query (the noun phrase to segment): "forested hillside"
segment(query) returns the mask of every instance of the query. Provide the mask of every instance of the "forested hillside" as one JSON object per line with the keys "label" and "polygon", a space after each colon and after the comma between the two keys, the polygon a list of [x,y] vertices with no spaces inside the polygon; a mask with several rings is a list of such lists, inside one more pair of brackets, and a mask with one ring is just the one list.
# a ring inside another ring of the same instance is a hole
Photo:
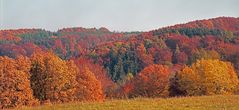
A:
{"label": "forested hillside", "polygon": [[114,98],[149,97],[165,97],[183,95],[203,95],[226,94],[239,94],[239,83],[238,79],[239,75],[239,18],[227,17],[220,17],[211,19],[194,21],[184,24],[179,24],[145,32],[112,32],[103,27],[98,29],[77,27],[73,28],[66,28],[53,32],[42,29],[32,29],[0,30],[0,37],[0,108],[4,108],[15,107],[21,105],[36,105],[40,103],[57,103],[75,101],[101,101],[106,98]]}

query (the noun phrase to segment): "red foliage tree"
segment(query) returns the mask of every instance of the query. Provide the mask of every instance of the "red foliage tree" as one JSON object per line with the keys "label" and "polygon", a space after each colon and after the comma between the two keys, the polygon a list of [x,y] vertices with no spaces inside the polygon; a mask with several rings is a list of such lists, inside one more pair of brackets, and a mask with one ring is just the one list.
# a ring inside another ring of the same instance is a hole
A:
{"label": "red foliage tree", "polygon": [[[168,68],[167,66],[159,65],[153,64],[155,65],[151,65],[143,69],[132,81],[133,85],[133,89],[131,91],[129,95],[131,97],[143,96],[144,97],[163,97],[168,96],[168,92],[169,74],[170,73]],[[128,91],[127,88],[126,90]]]}
{"label": "red foliage tree", "polygon": [[139,57],[140,60],[141,58],[142,64],[140,64],[144,67],[148,66],[149,65],[153,64],[153,56],[152,58],[151,54],[147,54],[146,50],[143,44],[141,44],[137,47],[136,52]]}

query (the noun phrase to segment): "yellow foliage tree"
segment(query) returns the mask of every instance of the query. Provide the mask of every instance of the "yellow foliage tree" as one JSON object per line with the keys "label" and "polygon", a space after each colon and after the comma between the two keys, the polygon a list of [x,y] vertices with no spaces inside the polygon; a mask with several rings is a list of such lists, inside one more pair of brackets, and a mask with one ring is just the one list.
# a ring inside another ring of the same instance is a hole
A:
{"label": "yellow foliage tree", "polygon": [[29,81],[30,76],[29,72],[30,68],[30,62],[28,59],[28,58],[20,56],[16,59],[17,60],[6,57],[0,57],[0,109],[15,107],[21,106],[24,105],[33,105],[38,104],[38,102],[33,96],[32,90],[30,86],[30,79]]}
{"label": "yellow foliage tree", "polygon": [[238,80],[237,76],[233,67],[230,62],[225,62],[218,60],[207,60],[201,59],[203,60],[199,60],[190,67],[184,67],[180,72],[176,74],[177,79],[178,89],[184,93],[184,95],[205,95],[224,94],[233,94],[235,91],[239,81]]}
{"label": "yellow foliage tree", "polygon": [[31,60],[32,58],[31,75],[31,84],[34,94],[40,101],[44,101],[49,100],[52,102],[67,102],[75,100],[75,94],[77,82],[76,81],[76,77],[77,71],[73,69],[71,69],[75,67],[72,61],[68,62],[64,61],[55,55],[51,52],[46,52],[48,53],[36,53],[32,55]]}

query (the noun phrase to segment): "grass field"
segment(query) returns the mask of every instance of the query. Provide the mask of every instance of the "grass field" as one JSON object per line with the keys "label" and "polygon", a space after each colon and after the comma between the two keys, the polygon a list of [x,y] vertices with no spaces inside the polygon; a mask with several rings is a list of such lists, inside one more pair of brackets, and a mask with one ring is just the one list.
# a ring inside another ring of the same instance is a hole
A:
{"label": "grass field", "polygon": [[230,96],[209,96],[193,97],[189,97],[169,98],[165,99],[159,98],[154,99],[148,98],[140,98],[125,100],[108,100],[103,102],[87,103],[73,103],[63,104],[49,105],[34,107],[24,107],[21,109],[32,110],[62,110],[239,110],[239,95],[234,95]]}

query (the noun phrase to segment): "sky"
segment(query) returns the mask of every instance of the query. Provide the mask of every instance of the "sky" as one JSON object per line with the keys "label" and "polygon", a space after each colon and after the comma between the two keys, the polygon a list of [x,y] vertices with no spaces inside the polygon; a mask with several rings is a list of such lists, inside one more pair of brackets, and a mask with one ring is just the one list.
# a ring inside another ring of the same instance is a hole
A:
{"label": "sky", "polygon": [[7,29],[32,28],[40,28],[52,31],[56,31],[59,29],[69,27],[75,27],[96,28],[105,27],[112,31],[147,31],[163,27],[181,23],[185,23],[190,21],[204,19],[213,18],[222,16],[239,17],[239,0],[0,0],[0,30]]}

